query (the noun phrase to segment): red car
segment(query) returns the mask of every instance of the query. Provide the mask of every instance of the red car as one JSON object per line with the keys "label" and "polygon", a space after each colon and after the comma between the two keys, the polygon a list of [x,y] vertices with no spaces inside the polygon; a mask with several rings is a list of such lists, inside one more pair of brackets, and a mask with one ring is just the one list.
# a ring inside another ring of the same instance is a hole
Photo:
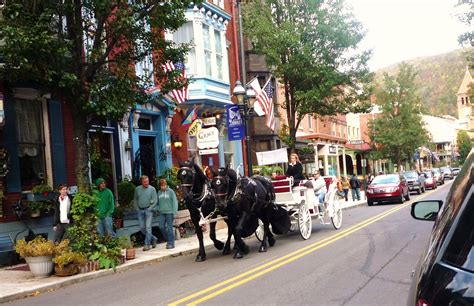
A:
{"label": "red car", "polygon": [[436,189],[438,184],[437,180],[434,173],[430,170],[427,170],[422,173],[425,175],[425,188]]}
{"label": "red car", "polygon": [[366,193],[368,206],[372,206],[376,202],[380,203],[383,202],[395,201],[401,203],[405,200],[410,200],[410,195],[408,185],[406,179],[403,175],[397,174],[389,174],[387,175],[380,175],[376,176],[368,187]]}

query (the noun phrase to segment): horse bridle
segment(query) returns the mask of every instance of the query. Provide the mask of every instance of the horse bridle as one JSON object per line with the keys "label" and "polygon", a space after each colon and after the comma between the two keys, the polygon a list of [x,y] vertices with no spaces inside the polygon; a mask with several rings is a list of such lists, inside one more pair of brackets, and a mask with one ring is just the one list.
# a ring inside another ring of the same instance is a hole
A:
{"label": "horse bridle", "polygon": [[[210,194],[209,192],[208,183],[204,184],[204,189],[201,195],[197,198],[195,197],[193,193],[192,188],[194,184],[192,183],[182,183],[178,186],[181,188],[182,187],[189,187],[189,192],[193,198],[193,200],[195,200],[199,202],[203,202],[206,197]],[[180,174],[184,176],[186,173],[185,171],[190,171],[192,175],[191,180],[193,182],[194,182],[194,178],[196,174],[196,172],[193,168],[185,166],[179,169]],[[184,171],[184,174],[182,172],[180,171]]]}

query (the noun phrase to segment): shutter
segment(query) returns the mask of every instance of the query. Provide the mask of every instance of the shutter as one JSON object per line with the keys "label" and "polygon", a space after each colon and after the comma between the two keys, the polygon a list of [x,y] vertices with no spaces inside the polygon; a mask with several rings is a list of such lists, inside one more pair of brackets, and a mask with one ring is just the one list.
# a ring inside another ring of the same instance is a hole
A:
{"label": "shutter", "polygon": [[53,171],[53,185],[66,184],[66,172],[65,149],[64,141],[63,118],[62,113],[61,102],[57,101],[49,100],[49,118],[50,124],[51,146],[52,163]]}

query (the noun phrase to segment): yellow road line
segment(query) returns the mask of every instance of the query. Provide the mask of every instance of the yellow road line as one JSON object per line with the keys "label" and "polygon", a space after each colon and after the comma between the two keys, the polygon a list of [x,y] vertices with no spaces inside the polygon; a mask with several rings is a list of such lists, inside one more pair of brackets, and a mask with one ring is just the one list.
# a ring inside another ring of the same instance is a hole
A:
{"label": "yellow road line", "polygon": [[[225,288],[218,291],[221,294],[239,285],[249,281],[259,276],[267,273],[281,266],[316,250],[331,243],[356,231],[385,217],[411,204],[407,203],[400,206],[395,207],[391,209],[364,221],[329,237],[325,238],[307,246],[257,267],[214,285],[173,302],[167,305],[174,306],[191,300],[202,295],[245,277],[251,274],[256,273],[256,274]],[[206,300],[216,296],[214,292],[213,294],[206,296]],[[258,273],[257,272],[264,269],[269,266],[273,267]],[[279,262],[283,262],[280,265]]]}
{"label": "yellow road line", "polygon": [[397,207],[389,211],[389,213],[383,214],[367,223],[366,223],[347,232],[342,235],[338,235],[332,239],[329,240],[310,249],[300,253],[286,260],[280,262],[271,267],[250,276],[205,296],[192,302],[186,305],[196,305],[213,298],[224,293],[244,284],[248,282],[272,271],[278,268],[294,261],[323,247],[328,245],[353,233],[379,220],[384,218],[389,215],[411,204],[407,203]]}

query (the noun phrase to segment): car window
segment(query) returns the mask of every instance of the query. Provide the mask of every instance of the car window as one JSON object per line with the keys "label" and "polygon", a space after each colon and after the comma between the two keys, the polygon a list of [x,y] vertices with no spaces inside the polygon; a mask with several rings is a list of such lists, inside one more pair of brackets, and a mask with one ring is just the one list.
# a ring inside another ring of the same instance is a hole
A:
{"label": "car window", "polygon": [[405,177],[410,178],[417,178],[418,176],[419,175],[415,172],[406,172],[404,173]]}
{"label": "car window", "polygon": [[474,226],[472,221],[474,220],[474,197],[471,192],[470,200],[465,199],[467,205],[460,217],[459,221],[447,248],[443,256],[443,260],[451,264],[470,271],[474,273]]}
{"label": "car window", "polygon": [[393,175],[389,176],[379,176],[375,177],[372,183],[370,183],[376,185],[379,184],[397,183],[398,183],[399,178],[397,176]]}

